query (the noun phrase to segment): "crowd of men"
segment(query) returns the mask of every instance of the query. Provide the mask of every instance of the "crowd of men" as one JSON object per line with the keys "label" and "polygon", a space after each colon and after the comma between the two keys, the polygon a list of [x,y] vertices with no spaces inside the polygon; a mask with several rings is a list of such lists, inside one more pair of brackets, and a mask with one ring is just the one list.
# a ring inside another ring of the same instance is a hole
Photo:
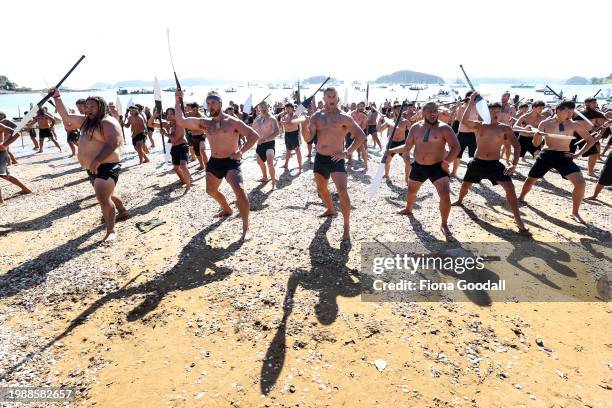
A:
{"label": "crowd of men", "polygon": [[[403,161],[407,191],[407,203],[401,214],[412,214],[419,188],[428,180],[434,185],[439,197],[440,231],[447,236],[453,234],[448,222],[451,207],[462,205],[472,185],[485,179],[503,188],[520,234],[531,235],[520,215],[519,204],[525,202],[532,187],[553,168],[572,185],[572,219],[584,223],[579,210],[585,194],[585,179],[574,160],[580,157],[587,157],[588,176],[594,177],[595,164],[609,149],[612,139],[603,147],[601,141],[610,136],[612,110],[605,111],[598,108],[596,99],[588,98],[579,110],[573,100],[563,100],[553,107],[546,107],[545,102],[511,103],[509,93],[504,93],[500,101],[488,104],[488,116],[479,111],[476,104],[481,95],[470,90],[463,100],[449,103],[384,102],[380,107],[370,101],[341,105],[335,87],[324,89],[322,100],[310,103],[305,113],[298,115],[293,101],[277,102],[271,107],[264,101],[248,112],[232,102],[224,110],[222,98],[214,92],[209,93],[203,113],[197,103],[183,104],[183,93],[177,90],[175,107],[159,112],[140,105],[130,106],[124,116],[113,104],[96,95],[76,102],[76,110],[65,107],[58,89],[51,89],[56,112],[62,119],[69,147],[87,173],[96,193],[106,224],[105,242],[116,238],[115,220],[129,216],[128,210],[114,192],[121,169],[121,151],[126,137],[124,128],[130,128],[131,140],[141,165],[149,162],[149,148],[155,148],[153,134],[156,127],[171,145],[170,154],[174,170],[186,193],[191,190],[190,160],[198,160],[197,170],[206,170],[206,191],[220,206],[218,217],[227,217],[234,212],[219,187],[224,179],[231,186],[242,221],[242,238],[249,238],[249,204],[241,170],[242,157],[253,147],[261,175],[260,182],[276,186],[276,138],[283,137],[285,145],[284,168],[288,168],[292,156],[295,152],[298,172],[302,171],[302,141],[306,143],[308,159],[314,154],[313,172],[317,191],[326,208],[321,217],[337,215],[327,184],[331,178],[337,190],[343,222],[343,240],[350,240],[350,201],[345,162],[351,164],[354,152],[368,170],[368,138],[372,138],[372,148],[384,152],[384,177],[389,177],[393,157],[399,154]],[[22,182],[8,173],[8,166],[17,162],[7,147],[20,136],[12,132],[16,125],[0,112],[0,177],[19,187],[24,195],[31,192]],[[45,109],[40,110],[27,128],[37,151],[43,152],[45,139],[49,139],[61,151],[54,129],[56,118]],[[535,159],[517,198],[512,177],[520,160],[528,153]],[[450,178],[455,177],[466,150],[470,159],[456,201],[450,202]],[[604,187],[612,184],[612,165],[609,154],[590,199],[595,199]]]}

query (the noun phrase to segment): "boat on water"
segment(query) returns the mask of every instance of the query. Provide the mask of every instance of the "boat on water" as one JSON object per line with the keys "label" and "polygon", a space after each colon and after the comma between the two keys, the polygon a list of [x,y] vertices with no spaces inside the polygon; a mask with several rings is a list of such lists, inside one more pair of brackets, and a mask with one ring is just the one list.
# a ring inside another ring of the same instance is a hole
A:
{"label": "boat on water", "polygon": [[226,93],[230,93],[237,92],[237,90],[235,88],[231,87],[226,89],[225,90]]}
{"label": "boat on water", "polygon": [[415,91],[419,91],[427,89],[427,85],[411,85],[409,88],[409,90]]}
{"label": "boat on water", "polygon": [[511,85],[511,88],[535,88],[535,85],[531,85],[523,83],[522,84],[516,85]]}
{"label": "boat on water", "polygon": [[385,89],[389,87],[386,85],[379,85],[378,88]]}
{"label": "boat on water", "polygon": [[268,89],[278,89],[278,86],[272,84],[268,84]]}
{"label": "boat on water", "polygon": [[169,87],[162,90],[165,92],[176,92],[177,89],[174,87]]}
{"label": "boat on water", "polygon": [[116,93],[118,94],[116,95],[132,95],[149,94],[153,94],[154,92],[153,90],[149,90],[142,88],[144,89],[140,89],[128,91],[127,89],[118,89]]}
{"label": "boat on water", "polygon": [[547,89],[545,88],[538,88],[534,90],[536,91],[535,92],[543,93],[547,91]]}
{"label": "boat on water", "polygon": [[282,89],[286,90],[290,90],[293,89],[293,86],[287,84],[283,84]]}
{"label": "boat on water", "polygon": [[467,88],[467,86],[465,84],[461,83],[457,83],[453,84],[449,84],[448,86],[451,88]]}

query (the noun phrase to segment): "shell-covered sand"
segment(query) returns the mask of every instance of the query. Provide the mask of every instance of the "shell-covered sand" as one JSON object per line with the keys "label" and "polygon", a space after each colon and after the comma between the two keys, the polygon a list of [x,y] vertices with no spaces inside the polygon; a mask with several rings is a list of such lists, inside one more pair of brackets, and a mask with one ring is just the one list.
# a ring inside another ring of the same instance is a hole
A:
{"label": "shell-covered sand", "polygon": [[[26,182],[35,194],[17,197],[17,189],[0,180],[7,205],[0,208],[0,385],[64,386],[77,388],[75,407],[316,407],[335,406],[514,407],[521,406],[608,407],[612,396],[612,363],[611,308],[608,302],[474,302],[380,303],[360,301],[360,249],[363,242],[430,242],[444,239],[439,232],[438,197],[429,181],[421,189],[413,218],[394,214],[405,205],[404,166],[398,156],[393,160],[391,181],[383,183],[374,201],[366,197],[381,153],[372,148],[370,168],[366,173],[358,160],[349,169],[349,190],[352,202],[352,244],[341,243],[342,217],[322,219],[316,215],[324,210],[313,183],[312,162],[306,160],[303,173],[298,174],[294,157],[287,172],[282,170],[284,143],[277,138],[278,189],[256,181],[261,176],[251,151],[241,167],[251,202],[252,240],[240,242],[240,217],[216,219],[217,205],[205,192],[204,176],[192,161],[193,190],[185,196],[170,166],[162,164],[160,154],[152,154],[152,164],[139,165],[131,147],[127,150],[117,190],[132,216],[118,225],[118,239],[111,247],[97,244],[103,236],[102,216],[85,173],[68,155],[48,146],[40,156],[14,145],[20,164],[10,167],[11,173]],[[571,206],[570,184],[553,171],[533,189],[521,211],[533,235],[533,246],[572,240],[594,258],[610,262],[611,191],[602,191],[599,202],[584,203],[581,211],[589,226],[580,225],[568,218]],[[464,208],[452,208],[450,222],[458,242],[519,242],[502,190],[486,181],[467,196]],[[520,166],[513,180],[519,192],[533,158]],[[156,218],[166,223],[142,234],[135,224]],[[584,260],[559,259],[566,269],[576,270]],[[548,281],[564,278],[552,268],[546,271]],[[591,195],[595,180],[587,177],[587,195]],[[459,190],[460,180],[452,181],[453,199]],[[230,188],[225,182],[221,190],[233,201]],[[585,176],[586,160],[578,160]]]}

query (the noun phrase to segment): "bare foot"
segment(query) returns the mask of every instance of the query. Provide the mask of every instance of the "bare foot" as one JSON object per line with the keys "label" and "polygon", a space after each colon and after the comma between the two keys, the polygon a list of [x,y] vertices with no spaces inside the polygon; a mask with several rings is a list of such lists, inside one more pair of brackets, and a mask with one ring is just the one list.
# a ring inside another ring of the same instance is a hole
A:
{"label": "bare foot", "polygon": [[383,179],[386,179],[384,178],[388,179],[389,177],[388,173],[387,175],[386,173],[384,176],[383,174]]}
{"label": "bare foot", "polygon": [[532,234],[527,228],[523,226],[521,227],[519,226],[518,230],[518,234],[522,236],[532,236]]}
{"label": "bare foot", "polygon": [[271,179],[272,183],[272,188],[273,190],[276,186],[277,180],[275,179]]}
{"label": "bare foot", "polygon": [[200,170],[204,170],[205,167],[203,166],[198,166],[197,170],[202,171]]}
{"label": "bare foot", "polygon": [[570,219],[571,218],[575,221],[583,224],[587,224],[586,223],[581,217],[578,213],[574,213],[570,215]]}
{"label": "bare foot", "polygon": [[456,201],[452,203],[451,202],[451,206],[462,206],[462,201],[456,200],[458,201]]}
{"label": "bare foot", "polygon": [[441,225],[440,230],[444,236],[449,237],[447,236],[452,236],[453,234],[448,225]]}
{"label": "bare foot", "polygon": [[256,181],[261,182],[266,182],[270,179],[266,178],[263,178],[263,177],[260,179]]}
{"label": "bare foot", "polygon": [[281,167],[281,168],[288,169],[288,165],[286,164],[282,166]]}
{"label": "bare foot", "polygon": [[341,240],[344,241],[350,241],[350,232],[348,227],[345,227],[344,230]]}
{"label": "bare foot", "polygon": [[247,241],[251,239],[251,234],[250,229],[246,228],[248,229],[244,230],[243,231],[241,238],[242,241]]}
{"label": "bare foot", "polygon": [[319,217],[325,217],[336,216],[337,212],[334,210],[329,210],[329,209],[319,215]]}
{"label": "bare foot", "polygon": [[591,177],[595,178],[597,176],[593,173],[589,173],[588,176]]}
{"label": "bare foot", "polygon": [[183,195],[187,194],[190,190],[191,189],[191,185],[186,185]]}
{"label": "bare foot", "polygon": [[232,210],[226,211],[227,210],[222,210],[213,216],[216,217],[226,217],[232,215],[233,211]]}
{"label": "bare foot", "polygon": [[526,200],[524,198],[520,198],[520,196],[517,200],[520,205],[526,205],[528,204]]}
{"label": "bare foot", "polygon": [[127,210],[120,212],[119,212],[116,216],[115,220],[118,221],[124,220],[128,218],[129,218],[129,214]]}
{"label": "bare foot", "polygon": [[397,212],[397,214],[404,215],[410,215],[412,214],[412,210],[410,208],[410,210],[405,208],[405,209],[402,210]]}
{"label": "bare foot", "polygon": [[116,232],[113,230],[114,231],[107,232],[106,236],[104,238],[101,242],[104,243],[111,243],[116,240],[117,236]]}
{"label": "bare foot", "polygon": [[144,163],[149,163],[150,161],[148,158],[144,160]]}
{"label": "bare foot", "polygon": [[588,197],[583,200],[597,200],[597,198],[594,194],[593,196]]}

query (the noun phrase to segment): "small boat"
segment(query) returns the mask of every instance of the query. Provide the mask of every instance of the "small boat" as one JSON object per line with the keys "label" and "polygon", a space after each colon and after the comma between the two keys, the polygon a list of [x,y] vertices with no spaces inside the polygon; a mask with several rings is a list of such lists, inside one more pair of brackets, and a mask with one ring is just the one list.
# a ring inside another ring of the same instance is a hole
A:
{"label": "small boat", "polygon": [[424,86],[417,85],[413,85],[409,87],[409,90],[416,91],[420,91],[426,89],[426,87]]}
{"label": "small boat", "polygon": [[162,90],[165,92],[176,92],[177,89],[174,87],[169,87]]}
{"label": "small boat", "polygon": [[226,89],[225,88],[225,92],[230,93],[237,92],[237,90],[235,88],[231,87]]}
{"label": "small boat", "polygon": [[272,84],[268,84],[268,89],[278,89],[278,86]]}
{"label": "small boat", "polygon": [[283,84],[282,89],[286,90],[290,90],[293,89],[293,86],[291,86],[287,84]]}
{"label": "small boat", "polygon": [[116,91],[117,95],[126,95],[128,94],[128,90],[126,89],[119,89]]}
{"label": "small boat", "polygon": [[141,89],[129,91],[125,89],[120,89],[118,90],[117,91],[117,95],[133,95],[148,94],[152,94],[155,92],[152,90]]}
{"label": "small boat", "polygon": [[379,85],[378,88],[385,89],[389,86],[386,85]]}
{"label": "small boat", "polygon": [[511,88],[535,88],[535,85],[531,85],[522,83],[523,84],[515,85],[511,85]]}
{"label": "small boat", "polygon": [[468,87],[464,84],[457,83],[455,84],[449,84],[449,87],[452,88],[466,88]]}
{"label": "small boat", "polygon": [[537,88],[539,89],[535,89],[535,92],[543,93],[547,91],[547,89],[545,88]]}

